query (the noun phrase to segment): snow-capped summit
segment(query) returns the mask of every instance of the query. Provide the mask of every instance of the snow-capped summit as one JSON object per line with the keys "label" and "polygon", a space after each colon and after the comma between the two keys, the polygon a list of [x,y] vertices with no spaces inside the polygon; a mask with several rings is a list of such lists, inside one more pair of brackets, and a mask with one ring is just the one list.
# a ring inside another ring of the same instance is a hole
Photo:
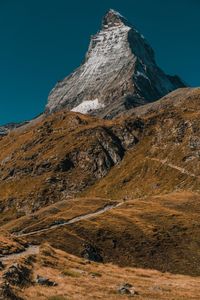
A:
{"label": "snow-capped summit", "polygon": [[141,34],[119,13],[112,9],[110,9],[103,18],[101,30],[96,35],[92,36],[87,54],[84,63],[70,75],[56,85],[49,95],[48,103],[46,107],[46,112],[49,113],[65,108],[78,112],[97,115],[101,117],[111,118],[122,112],[134,107],[157,100],[166,94],[180,87],[185,87],[184,83],[176,76],[170,76],[165,74],[157,65],[155,61],[154,51]]}

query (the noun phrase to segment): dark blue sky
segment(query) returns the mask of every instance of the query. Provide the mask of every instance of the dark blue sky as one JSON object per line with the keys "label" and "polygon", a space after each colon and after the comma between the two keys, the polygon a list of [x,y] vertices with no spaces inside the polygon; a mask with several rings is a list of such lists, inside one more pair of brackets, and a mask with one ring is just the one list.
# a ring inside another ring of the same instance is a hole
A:
{"label": "dark blue sky", "polygon": [[193,86],[200,86],[200,78],[199,74],[200,66],[200,22],[199,18],[200,0],[169,0],[165,1],[157,0],[76,0],[72,1],[64,0],[0,0],[0,97],[1,105],[0,124],[13,121],[18,121],[31,118],[43,111],[47,99],[48,93],[57,81],[68,75],[71,71],[81,63],[88,46],[90,35],[95,33],[99,28],[102,16],[110,7],[119,10],[145,36],[155,50],[158,64],[168,73],[180,75],[187,83]]}

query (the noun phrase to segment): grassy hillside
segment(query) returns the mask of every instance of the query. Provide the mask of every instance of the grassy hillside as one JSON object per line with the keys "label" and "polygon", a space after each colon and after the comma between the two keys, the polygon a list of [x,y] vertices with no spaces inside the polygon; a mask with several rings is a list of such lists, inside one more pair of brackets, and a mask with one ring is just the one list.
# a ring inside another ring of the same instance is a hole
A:
{"label": "grassy hillside", "polygon": [[[130,299],[130,295],[121,295],[118,288],[128,282],[136,292],[136,299],[143,300],[166,300],[170,299],[179,300],[198,300],[200,291],[200,279],[194,277],[179,275],[173,275],[169,273],[163,273],[153,270],[148,270],[132,268],[121,268],[112,264],[99,264],[81,259],[58,250],[54,249],[47,244],[41,246],[38,254],[33,256],[21,257],[17,259],[17,267],[20,273],[20,267],[28,271],[27,279],[23,286],[17,284],[9,286],[9,290],[15,295],[16,299],[49,300],[77,300],[110,299],[108,300],[121,299],[126,300]],[[42,276],[58,284],[52,287],[44,286],[35,283],[37,276]],[[13,265],[13,260],[7,261],[7,268]],[[0,283],[0,292],[5,283],[1,278]],[[0,271],[0,276],[7,271]]]}
{"label": "grassy hillside", "polygon": [[[40,119],[15,130],[0,140],[1,151],[0,156],[1,165],[0,178],[0,224],[2,229],[19,236],[29,242],[38,244],[47,241],[54,247],[81,257],[86,244],[95,248],[105,263],[114,263],[121,267],[131,266],[196,276],[200,274],[199,230],[200,172],[200,93],[199,89],[181,89],[154,103],[137,109],[115,120],[101,120],[80,114],[63,111]],[[102,213],[63,226],[53,227],[74,218],[94,213],[116,203],[121,205]],[[34,232],[32,235],[21,236],[21,235]]]}

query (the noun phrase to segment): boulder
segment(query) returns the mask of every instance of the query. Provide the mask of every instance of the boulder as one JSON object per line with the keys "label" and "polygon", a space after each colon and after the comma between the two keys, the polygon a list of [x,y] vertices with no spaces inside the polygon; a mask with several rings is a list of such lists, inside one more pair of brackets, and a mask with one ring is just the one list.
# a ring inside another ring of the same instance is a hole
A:
{"label": "boulder", "polygon": [[131,284],[128,283],[127,283],[120,285],[120,286],[117,291],[118,291],[118,293],[122,295],[126,295],[133,296],[138,295],[138,291],[137,293],[135,289]]}
{"label": "boulder", "polygon": [[59,285],[55,282],[48,279],[49,278],[42,277],[38,275],[36,279],[36,283],[40,285],[49,286],[56,286]]}

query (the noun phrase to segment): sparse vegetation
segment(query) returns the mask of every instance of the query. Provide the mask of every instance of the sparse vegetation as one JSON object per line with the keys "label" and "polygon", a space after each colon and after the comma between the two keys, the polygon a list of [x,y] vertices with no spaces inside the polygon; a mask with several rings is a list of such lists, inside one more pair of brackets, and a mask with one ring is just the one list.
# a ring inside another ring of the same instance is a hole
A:
{"label": "sparse vegetation", "polygon": [[62,272],[63,275],[72,277],[77,278],[81,276],[81,273],[73,270],[68,269],[64,269]]}
{"label": "sparse vegetation", "polygon": [[101,277],[103,275],[97,272],[91,272],[90,275],[94,277]]}

